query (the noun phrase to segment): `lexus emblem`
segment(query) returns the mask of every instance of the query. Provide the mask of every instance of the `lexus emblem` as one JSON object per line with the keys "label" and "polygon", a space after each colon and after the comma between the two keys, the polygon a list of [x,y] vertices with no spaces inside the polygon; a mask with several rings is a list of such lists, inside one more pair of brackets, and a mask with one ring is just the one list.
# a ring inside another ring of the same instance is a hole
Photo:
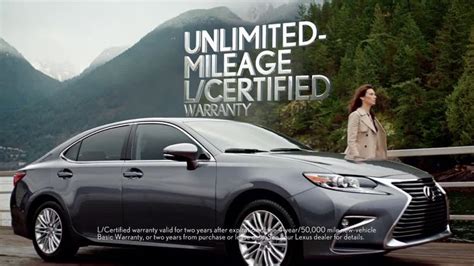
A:
{"label": "lexus emblem", "polygon": [[432,201],[435,201],[435,198],[436,196],[434,192],[430,187],[426,186],[423,187],[423,192],[426,198]]}

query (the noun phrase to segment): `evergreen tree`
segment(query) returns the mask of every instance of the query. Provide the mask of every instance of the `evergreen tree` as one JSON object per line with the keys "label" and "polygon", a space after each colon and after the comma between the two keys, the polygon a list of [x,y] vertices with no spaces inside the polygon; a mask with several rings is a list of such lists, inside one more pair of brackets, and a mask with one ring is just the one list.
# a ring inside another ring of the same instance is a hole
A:
{"label": "evergreen tree", "polygon": [[383,85],[385,80],[385,76],[387,72],[386,51],[387,53],[387,42],[391,37],[388,31],[388,27],[384,16],[386,16],[378,4],[375,7],[373,16],[374,16],[370,32],[368,39],[360,41],[355,53],[355,58],[354,60],[356,69],[356,73],[355,77],[358,84],[369,83],[376,85]]}
{"label": "evergreen tree", "polygon": [[[358,73],[369,72],[374,72],[375,76],[372,81],[368,80],[367,82],[384,86],[389,85],[389,77],[392,72],[393,58],[396,48],[395,39],[391,34],[389,28],[389,19],[390,15],[387,11],[383,11],[381,7],[377,4],[373,13],[374,18],[371,26],[371,30],[368,39],[360,43],[358,47],[363,47],[363,54],[367,62],[361,62],[364,63],[369,63],[369,65],[360,64],[360,60],[356,59],[356,64]],[[367,66],[368,69],[364,70]],[[358,76],[359,79],[362,76]]]}
{"label": "evergreen tree", "polygon": [[356,70],[354,62],[350,54],[346,54],[341,60],[341,64],[340,68],[338,72],[335,76],[333,80],[333,93],[344,102],[349,101],[352,94],[357,85],[356,81],[354,78]]}
{"label": "evergreen tree", "polygon": [[377,54],[375,53],[370,45],[366,45],[365,47],[361,46],[357,48],[355,55],[355,64],[356,68],[355,75],[355,79],[358,84],[370,83],[375,85],[379,85],[381,84],[377,74],[380,61],[377,61]]}
{"label": "evergreen tree", "polygon": [[388,26],[386,20],[387,15],[381,9],[379,4],[376,4],[373,16],[374,18],[371,27],[369,38],[374,38],[380,36],[378,35],[383,35],[387,34],[388,30]]}
{"label": "evergreen tree", "polygon": [[333,14],[328,23],[328,43],[331,48],[331,56],[334,58],[340,58],[344,55],[345,51],[351,42],[347,39],[351,37],[351,27],[353,23],[353,19],[351,16],[351,11],[347,6],[343,4],[340,9],[333,10]]}
{"label": "evergreen tree", "polygon": [[469,22],[473,19],[466,16],[473,13],[471,12],[466,12],[464,3],[459,0],[453,0],[444,20],[442,28],[438,33],[434,46],[437,51],[437,55],[434,62],[435,69],[429,80],[429,86],[434,90],[438,92],[437,96],[444,97],[448,95],[453,89],[453,87],[461,75],[463,68],[463,61],[461,55],[465,54],[470,27]]}
{"label": "evergreen tree", "polygon": [[411,13],[414,19],[422,32],[424,37],[427,42],[432,43],[436,36],[437,31],[442,27],[443,23],[443,19],[446,13],[450,6],[451,0],[430,0],[428,1],[412,1],[400,2],[408,5],[404,8]]}
{"label": "evergreen tree", "polygon": [[432,122],[436,123],[438,121],[430,121],[430,115],[431,111],[427,105],[427,95],[425,90],[420,85],[418,80],[410,80],[394,86],[390,89],[399,91],[399,98],[396,99],[396,104],[394,110],[394,119],[395,135],[393,139],[388,140],[393,143],[396,148],[419,148],[427,146],[427,140],[425,136],[430,132]]}
{"label": "evergreen tree", "polygon": [[447,112],[447,120],[449,129],[453,136],[455,145],[474,145],[474,65],[474,27],[472,27],[467,51],[465,57],[464,71],[457,85],[447,100],[448,107]]}
{"label": "evergreen tree", "polygon": [[427,43],[426,43],[422,34],[411,14],[397,5],[397,6],[393,15],[392,32],[396,38],[396,53],[393,60],[393,67],[391,75],[391,82],[394,83],[402,82],[416,78],[422,78],[423,69],[422,68],[422,63],[426,61]]}
{"label": "evergreen tree", "polygon": [[416,50],[408,45],[407,45],[400,41],[400,46],[398,47],[397,52],[394,58],[393,66],[394,72],[393,70],[391,80],[394,84],[412,79],[417,77],[416,69],[417,69],[416,65],[417,63]]}

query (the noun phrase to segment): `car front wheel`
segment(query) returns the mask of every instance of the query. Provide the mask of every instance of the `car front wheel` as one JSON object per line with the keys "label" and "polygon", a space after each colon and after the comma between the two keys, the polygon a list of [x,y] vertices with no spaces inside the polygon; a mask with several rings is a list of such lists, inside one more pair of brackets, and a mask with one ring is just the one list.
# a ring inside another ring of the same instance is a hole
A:
{"label": "car front wheel", "polygon": [[275,202],[268,200],[257,200],[247,205],[239,214],[234,228],[239,230],[234,241],[234,255],[239,257],[240,264],[255,265],[296,265],[298,257],[297,242],[291,239],[291,234],[286,230],[295,228],[295,222],[285,208]]}
{"label": "car front wheel", "polygon": [[62,209],[56,202],[45,202],[37,209],[33,218],[33,244],[36,251],[40,257],[47,261],[56,261],[66,259],[74,256],[78,250],[78,246],[73,243]]}

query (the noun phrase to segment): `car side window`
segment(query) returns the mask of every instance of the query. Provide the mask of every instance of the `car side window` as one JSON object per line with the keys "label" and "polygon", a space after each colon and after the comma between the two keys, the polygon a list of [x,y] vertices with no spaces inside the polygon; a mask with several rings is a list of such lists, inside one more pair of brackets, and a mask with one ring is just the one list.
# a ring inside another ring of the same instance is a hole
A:
{"label": "car side window", "polygon": [[68,159],[75,161],[77,160],[78,153],[80,146],[81,142],[78,142],[72,146],[64,153],[64,157],[66,157]]}
{"label": "car side window", "polygon": [[128,138],[130,126],[124,126],[106,130],[93,135],[83,140],[79,151],[78,157],[78,161],[97,161],[116,160],[120,160],[122,156],[122,150]]}
{"label": "car side window", "polygon": [[165,159],[163,155],[163,149],[170,145],[181,143],[190,143],[198,146],[198,153],[202,154],[201,148],[191,139],[181,131],[171,126],[160,124],[144,124],[138,126],[136,131],[134,144],[132,148],[132,160],[160,160]]}

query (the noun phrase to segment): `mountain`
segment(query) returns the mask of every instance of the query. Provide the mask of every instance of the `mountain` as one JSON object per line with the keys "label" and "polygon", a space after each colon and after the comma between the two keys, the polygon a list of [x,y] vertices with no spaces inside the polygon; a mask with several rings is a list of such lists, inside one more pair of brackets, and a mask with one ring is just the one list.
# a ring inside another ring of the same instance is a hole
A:
{"label": "mountain", "polygon": [[256,13],[255,22],[258,24],[268,24],[278,22],[294,22],[299,20],[298,17],[299,16],[298,12],[300,3],[296,2],[289,2],[291,3],[281,5],[275,8],[271,4],[265,9],[257,9],[259,10],[263,10],[263,12]]}
{"label": "mountain", "polygon": [[20,58],[23,58],[23,56],[12,46],[4,40],[5,39],[0,38],[0,55],[8,57],[8,56]]}
{"label": "mountain", "polygon": [[183,98],[184,99],[183,77],[184,61],[184,31],[211,30],[219,28],[230,28],[248,24],[226,8],[222,7],[205,10],[192,10],[185,13],[160,25],[130,48],[108,62],[79,77],[65,82],[63,88],[50,97],[44,100],[41,104],[29,105],[27,109],[15,114],[14,119],[16,126],[0,137],[0,146],[20,147],[28,152],[28,159],[32,160],[78,132],[102,124],[125,119],[158,116],[184,116]]}
{"label": "mountain", "polygon": [[[240,25],[247,24],[238,16],[234,13],[227,7],[215,7],[217,8],[205,9],[200,9],[192,10],[185,12],[177,17],[167,21],[157,27],[154,31],[161,29],[168,28],[180,28],[188,30],[201,26],[212,26],[216,28],[220,28],[220,23],[224,26],[235,25]],[[208,29],[214,29],[213,27]]]}
{"label": "mountain", "polygon": [[65,62],[43,61],[32,61],[31,63],[34,68],[50,77],[55,79],[61,82],[72,78],[78,74],[77,68],[69,62]]}
{"label": "mountain", "polygon": [[121,46],[119,47],[113,47],[106,49],[99,54],[92,62],[81,74],[82,75],[83,75],[90,72],[100,66],[108,62],[122,53],[130,47],[125,46]]}
{"label": "mountain", "polygon": [[60,82],[42,73],[34,68],[14,47],[7,43],[4,39],[0,38],[0,116],[6,116],[18,111],[26,107],[34,104],[49,96],[57,90],[61,86]]}
{"label": "mountain", "polygon": [[[239,3],[232,5],[231,9],[243,20],[257,24],[266,24],[284,22],[288,22],[299,21],[299,5],[307,5],[313,2],[312,0],[298,0],[296,1],[290,1],[286,3],[281,2],[259,1],[255,1],[250,4],[250,3],[241,4]],[[322,4],[324,0],[313,1],[318,4]]]}
{"label": "mountain", "polygon": [[[18,115],[33,106],[43,105],[41,107],[47,109],[51,104],[45,101],[60,88],[61,82],[51,78],[32,67],[30,63],[12,46],[5,41],[4,39],[0,38],[0,137],[0,143],[15,143],[15,145],[0,145],[14,149],[18,149],[25,139],[15,133],[15,129],[19,126],[26,126],[30,131],[34,131],[38,127],[42,127],[36,121],[41,114],[35,113],[30,113],[26,120],[32,122],[30,125],[25,125],[23,121],[24,117]],[[13,158],[8,150],[0,150],[0,161],[5,162],[9,161]]]}
{"label": "mountain", "polygon": [[263,16],[267,16],[268,13],[275,9],[274,5],[276,4],[269,2],[255,2],[254,4],[235,7],[233,9],[237,13],[239,17],[246,21],[252,22],[253,23],[257,23],[259,22],[261,17]]}

